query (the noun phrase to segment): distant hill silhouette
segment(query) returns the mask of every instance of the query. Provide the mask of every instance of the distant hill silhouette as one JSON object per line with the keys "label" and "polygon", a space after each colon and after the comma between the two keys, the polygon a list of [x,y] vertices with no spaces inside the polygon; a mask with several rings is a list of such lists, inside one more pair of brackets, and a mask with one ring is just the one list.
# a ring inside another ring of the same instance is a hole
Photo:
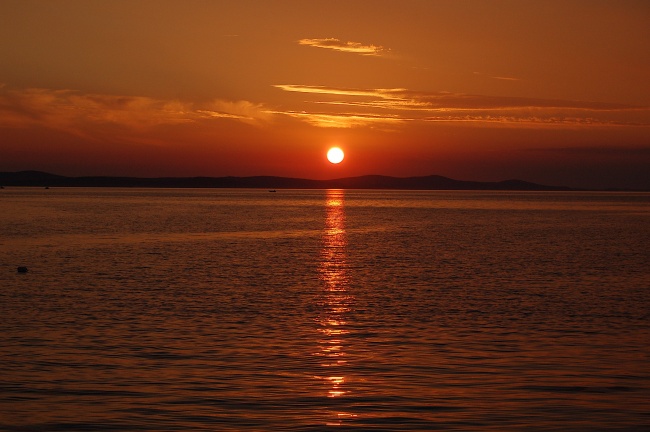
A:
{"label": "distant hill silhouette", "polygon": [[75,177],[62,176],[38,171],[22,171],[18,172],[0,172],[0,186],[66,187],[140,187],[163,188],[252,188],[275,189],[326,189],[330,188],[353,189],[390,189],[413,190],[508,190],[531,191],[553,191],[572,190],[567,187],[547,186],[519,180],[509,180],[494,182],[461,181],[435,175],[416,177],[396,177],[376,175],[370,175],[329,180],[316,180],[270,176],[234,177],[166,177],[153,178],[97,176]]}

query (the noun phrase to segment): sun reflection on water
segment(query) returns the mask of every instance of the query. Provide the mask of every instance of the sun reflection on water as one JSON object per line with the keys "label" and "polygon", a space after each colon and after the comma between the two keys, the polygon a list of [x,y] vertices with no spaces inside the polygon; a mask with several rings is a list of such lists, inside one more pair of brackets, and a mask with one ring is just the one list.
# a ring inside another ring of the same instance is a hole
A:
{"label": "sun reflection on water", "polygon": [[[315,354],[322,358],[320,365],[323,369],[322,376],[317,377],[327,385],[327,396],[331,398],[338,398],[349,394],[346,384],[348,380],[345,373],[348,362],[346,348],[346,337],[349,333],[347,316],[351,309],[354,298],[349,293],[349,278],[346,259],[347,241],[345,225],[344,190],[327,190],[326,195],[325,208],[326,212],[325,225],[322,236],[322,242],[320,268],[320,275],[323,285],[322,299],[320,303],[321,312],[317,322],[318,330],[322,337],[318,339],[319,351]],[[351,413],[335,412],[336,422],[327,424],[340,424],[344,418],[351,418],[357,416]]]}

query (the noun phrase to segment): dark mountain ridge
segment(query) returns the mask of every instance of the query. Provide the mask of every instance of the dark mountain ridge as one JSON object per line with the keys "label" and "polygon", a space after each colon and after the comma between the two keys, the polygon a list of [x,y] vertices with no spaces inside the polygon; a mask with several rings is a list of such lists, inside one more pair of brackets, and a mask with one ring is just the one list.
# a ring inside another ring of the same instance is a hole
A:
{"label": "dark mountain ridge", "polygon": [[508,180],[496,182],[484,182],[456,180],[436,175],[413,177],[396,177],[377,175],[369,175],[328,180],[316,180],[271,176],[229,177],[159,177],[155,178],[96,176],[70,177],[36,171],[22,171],[18,172],[0,172],[0,186],[67,187],[136,187],[169,188],[252,188],[275,189],[326,189],[330,188],[351,189],[390,189],[413,190],[510,190],[533,191],[561,191],[572,190],[567,187],[542,185],[520,180]]}

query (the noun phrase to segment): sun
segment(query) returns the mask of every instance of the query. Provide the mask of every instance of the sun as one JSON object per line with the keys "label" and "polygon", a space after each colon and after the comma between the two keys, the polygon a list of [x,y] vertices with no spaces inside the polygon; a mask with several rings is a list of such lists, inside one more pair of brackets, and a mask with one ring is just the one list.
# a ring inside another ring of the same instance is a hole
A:
{"label": "sun", "polygon": [[327,155],[327,160],[333,164],[339,164],[344,158],[344,154],[343,150],[337,147],[333,147],[328,150]]}

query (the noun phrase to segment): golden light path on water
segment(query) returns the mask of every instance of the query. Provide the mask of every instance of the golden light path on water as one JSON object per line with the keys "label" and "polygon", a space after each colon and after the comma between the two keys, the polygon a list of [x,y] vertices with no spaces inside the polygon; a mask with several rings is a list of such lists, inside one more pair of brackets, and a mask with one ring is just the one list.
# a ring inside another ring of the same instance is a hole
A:
{"label": "golden light path on water", "polygon": [[[315,377],[324,381],[327,387],[327,396],[331,398],[341,397],[347,394],[346,385],[345,367],[348,361],[346,352],[345,337],[349,332],[346,325],[347,315],[351,308],[354,298],[349,292],[349,277],[346,270],[347,266],[346,254],[347,242],[345,226],[344,190],[327,190],[325,206],[326,214],[322,240],[320,268],[320,276],[323,282],[323,297],[321,314],[318,319],[318,330],[321,335],[319,342],[319,350],[315,355],[321,357],[320,365],[323,369],[322,376]],[[332,416],[336,419],[327,425],[340,425],[345,418],[357,417],[354,413],[336,412]]]}

